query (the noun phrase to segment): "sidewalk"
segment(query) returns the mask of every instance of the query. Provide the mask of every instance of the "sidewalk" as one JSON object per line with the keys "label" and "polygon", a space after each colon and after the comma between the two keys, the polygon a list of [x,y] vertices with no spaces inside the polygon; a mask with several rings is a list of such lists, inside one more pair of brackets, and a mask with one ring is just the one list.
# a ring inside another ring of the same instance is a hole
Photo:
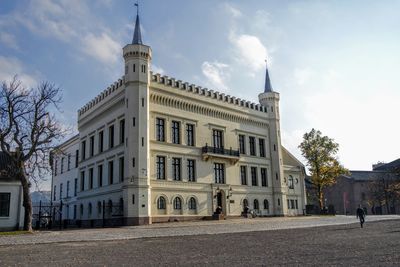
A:
{"label": "sidewalk", "polygon": [[[294,217],[283,217],[261,218],[250,219],[240,218],[221,221],[205,221],[183,222],[163,223],[140,226],[133,226],[114,228],[78,229],[74,230],[52,231],[42,231],[31,234],[11,236],[0,236],[0,246],[24,244],[33,244],[65,242],[98,241],[135,239],[140,238],[159,237],[178,236],[193,235],[216,234],[262,231],[316,227],[334,225],[339,225],[359,223],[355,216],[347,216],[339,215],[337,216],[327,216],[320,217],[316,216]],[[369,222],[387,220],[400,219],[400,215],[392,215],[372,216],[366,216],[366,228]]]}

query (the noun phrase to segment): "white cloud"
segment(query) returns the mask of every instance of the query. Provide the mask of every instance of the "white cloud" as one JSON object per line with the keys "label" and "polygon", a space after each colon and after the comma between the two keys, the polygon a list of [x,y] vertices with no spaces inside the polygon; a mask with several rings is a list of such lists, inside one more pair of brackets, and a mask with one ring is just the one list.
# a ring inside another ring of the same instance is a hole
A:
{"label": "white cloud", "polygon": [[263,45],[258,37],[251,35],[241,34],[243,35],[237,35],[233,32],[230,36],[230,40],[234,47],[235,55],[237,59],[247,66],[249,70],[251,75],[254,75],[254,72],[258,71],[261,69],[265,68],[265,61],[267,58],[269,59],[267,50],[265,46]]}
{"label": "white cloud", "polygon": [[6,46],[16,50],[19,50],[19,47],[14,35],[11,34],[6,32],[0,32],[0,43],[2,43],[6,45]]}
{"label": "white cloud", "polygon": [[295,68],[294,73],[294,78],[295,82],[299,85],[303,85],[311,80],[315,73],[311,68],[305,67],[307,68]]}
{"label": "white cloud", "polygon": [[16,58],[12,57],[8,57],[0,56],[0,80],[1,82],[6,81],[11,81],[15,75],[18,75],[18,79],[20,79],[25,87],[34,87],[38,84],[36,75],[34,75],[26,73],[25,66],[24,68],[23,63]]}
{"label": "white cloud", "polygon": [[104,63],[113,64],[117,62],[120,53],[121,45],[113,40],[109,35],[103,32],[100,36],[96,36],[92,34],[88,34],[83,40],[83,52]]}
{"label": "white cloud", "polygon": [[228,3],[224,3],[223,7],[225,11],[229,14],[234,18],[238,18],[242,16],[242,12]]}
{"label": "white cloud", "polygon": [[151,68],[153,72],[153,73],[157,73],[163,75],[164,75],[165,72],[164,69],[153,64],[152,64]]}
{"label": "white cloud", "polygon": [[[13,13],[1,18],[0,24],[11,27],[17,25],[22,25],[34,34],[58,40],[69,45],[71,49],[78,53],[78,58],[83,54],[90,56],[102,63],[107,64],[108,71],[110,68],[109,64],[117,64],[121,48],[117,40],[122,34],[118,32],[113,32],[103,25],[101,18],[95,16],[92,7],[88,7],[88,1],[74,0],[38,0],[28,2],[27,7],[23,10],[17,10]],[[103,0],[98,4],[107,6],[112,3],[107,0]],[[0,41],[5,38],[10,44],[10,38],[7,36],[0,38]]]}
{"label": "white cloud", "polygon": [[203,75],[207,78],[207,81],[208,85],[216,90],[223,92],[226,92],[230,90],[226,84],[230,77],[229,72],[229,65],[216,61],[212,62],[205,61],[202,65],[202,71]]}

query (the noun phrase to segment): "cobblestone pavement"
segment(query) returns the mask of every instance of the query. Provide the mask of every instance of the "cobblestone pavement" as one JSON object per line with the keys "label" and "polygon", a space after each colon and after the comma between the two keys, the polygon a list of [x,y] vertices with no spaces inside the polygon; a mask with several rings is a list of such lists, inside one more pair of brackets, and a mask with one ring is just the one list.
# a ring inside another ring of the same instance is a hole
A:
{"label": "cobblestone pavement", "polygon": [[[55,243],[60,242],[123,240],[150,237],[163,237],[213,234],[236,233],[260,231],[314,227],[349,224],[358,222],[355,216],[328,216],[282,217],[262,218],[248,219],[242,218],[230,219],[222,221],[205,221],[185,222],[163,223],[141,226],[134,226],[114,228],[81,229],[57,231],[40,231],[33,234],[9,236],[0,236],[0,247],[6,245],[33,244]],[[399,215],[385,215],[381,216],[366,216],[366,224],[376,221],[400,219]]]}
{"label": "cobblestone pavement", "polygon": [[[51,243],[53,244],[34,244],[11,246],[0,246],[0,266],[140,266],[286,266],[400,266],[400,220],[387,220],[371,222],[372,218],[362,230],[358,224],[347,224],[324,226],[312,228],[294,229],[240,233],[233,233],[160,237],[124,240]],[[285,224],[286,220],[271,220],[278,224]],[[166,230],[180,227],[163,227],[158,229]],[[197,232],[194,227],[189,227],[193,232]],[[259,224],[254,219],[251,224]],[[75,231],[76,235],[84,231]],[[153,227],[152,231],[158,231]]]}

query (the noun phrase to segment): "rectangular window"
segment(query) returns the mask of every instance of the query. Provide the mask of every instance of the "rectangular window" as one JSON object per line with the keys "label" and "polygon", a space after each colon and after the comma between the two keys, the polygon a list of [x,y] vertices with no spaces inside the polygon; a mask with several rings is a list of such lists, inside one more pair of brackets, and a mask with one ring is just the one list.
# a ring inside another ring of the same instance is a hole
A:
{"label": "rectangular window", "polygon": [[114,146],[114,125],[111,125],[109,128],[109,148],[113,148]]}
{"label": "rectangular window", "polygon": [[241,182],[242,185],[247,185],[247,167],[245,166],[240,166],[240,170]]}
{"label": "rectangular window", "polygon": [[295,209],[295,201],[292,199],[290,200],[291,204],[291,209]]}
{"label": "rectangular window", "polygon": [[56,185],[54,185],[53,190],[53,201],[56,201]]}
{"label": "rectangular window", "polygon": [[292,176],[289,176],[288,179],[288,188],[290,189],[294,189],[294,180]]}
{"label": "rectangular window", "polygon": [[250,155],[255,156],[256,154],[255,139],[255,137],[251,137],[250,135],[249,139]]}
{"label": "rectangular window", "polygon": [[77,168],[79,163],[79,150],[76,150],[75,153],[75,168]]}
{"label": "rectangular window", "polygon": [[69,197],[70,185],[70,181],[67,181],[66,195],[67,199]]}
{"label": "rectangular window", "polygon": [[89,140],[90,141],[89,146],[89,150],[90,156],[93,156],[94,154],[94,136],[91,136]]}
{"label": "rectangular window", "polygon": [[161,156],[157,156],[156,159],[156,171],[157,179],[165,180],[165,157]]}
{"label": "rectangular window", "polygon": [[164,142],[165,140],[165,120],[161,118],[156,118],[156,140],[159,141]]}
{"label": "rectangular window", "polygon": [[102,187],[103,185],[103,165],[99,165],[98,168],[98,187]]}
{"label": "rectangular window", "polygon": [[81,150],[82,148],[81,153],[81,161],[85,160],[86,152],[86,141],[82,141],[81,146]]}
{"label": "rectangular window", "polygon": [[74,196],[77,196],[78,180],[76,177],[74,180]]}
{"label": "rectangular window", "polygon": [[71,160],[71,154],[67,154],[69,155],[66,157],[68,157],[67,162],[67,170],[69,171],[70,170]]}
{"label": "rectangular window", "polygon": [[295,200],[295,208],[298,209],[298,200]]}
{"label": "rectangular window", "polygon": [[121,183],[124,179],[124,157],[120,157],[122,158],[119,158],[119,180]]}
{"label": "rectangular window", "polygon": [[57,169],[58,165],[58,161],[56,160],[55,159],[54,170],[54,175],[57,176],[57,171],[58,173]]}
{"label": "rectangular window", "polygon": [[0,217],[9,217],[10,205],[10,201],[11,193],[0,193]]}
{"label": "rectangular window", "polygon": [[180,144],[180,122],[176,121],[172,121],[172,143],[176,144]]}
{"label": "rectangular window", "polygon": [[60,184],[59,198],[61,201],[62,199],[63,187],[63,183]]}
{"label": "rectangular window", "polygon": [[89,171],[89,189],[93,189],[93,177],[94,179],[93,174],[93,168],[90,168]]}
{"label": "rectangular window", "polygon": [[220,163],[214,163],[214,167],[215,183],[224,184],[225,182],[224,168],[224,164]]}
{"label": "rectangular window", "polygon": [[259,149],[260,157],[265,157],[265,140],[260,138],[259,141]]}
{"label": "rectangular window", "polygon": [[81,171],[81,178],[80,191],[84,191],[85,185],[84,187],[85,183],[85,172],[83,171]]}
{"label": "rectangular window", "polygon": [[61,160],[61,168],[60,173],[62,174],[63,173],[64,165],[64,157],[62,157]]}
{"label": "rectangular window", "polygon": [[104,148],[104,131],[100,131],[99,134],[98,147],[99,153],[103,152]]}
{"label": "rectangular window", "polygon": [[264,187],[268,187],[267,173],[267,169],[265,168],[261,168],[261,178],[262,186]]}
{"label": "rectangular window", "polygon": [[245,135],[239,135],[239,150],[240,154],[246,154],[245,138]]}
{"label": "rectangular window", "polygon": [[125,137],[125,121],[123,118],[120,122],[120,142],[119,142],[120,144],[124,143]]}
{"label": "rectangular window", "polygon": [[194,135],[194,125],[192,124],[186,124],[186,142],[188,146],[194,146],[195,142],[194,141],[195,136]]}
{"label": "rectangular window", "polygon": [[179,158],[172,158],[172,166],[173,176],[173,180],[178,181],[182,180],[181,179],[181,159]]}
{"label": "rectangular window", "polygon": [[114,163],[113,161],[109,161],[108,164],[108,183],[109,185],[113,184],[114,180]]}
{"label": "rectangular window", "polygon": [[223,145],[223,132],[220,130],[213,129],[213,144],[214,148],[221,148],[221,150],[224,146]]}
{"label": "rectangular window", "polygon": [[196,172],[195,160],[189,159],[188,158],[187,163],[188,177],[188,181],[193,182],[197,181],[196,180],[196,175],[195,170]]}
{"label": "rectangular window", "polygon": [[77,205],[74,205],[73,208],[73,219],[76,220],[77,216]]}
{"label": "rectangular window", "polygon": [[257,167],[251,167],[251,172],[252,186],[256,186],[258,185],[257,172]]}

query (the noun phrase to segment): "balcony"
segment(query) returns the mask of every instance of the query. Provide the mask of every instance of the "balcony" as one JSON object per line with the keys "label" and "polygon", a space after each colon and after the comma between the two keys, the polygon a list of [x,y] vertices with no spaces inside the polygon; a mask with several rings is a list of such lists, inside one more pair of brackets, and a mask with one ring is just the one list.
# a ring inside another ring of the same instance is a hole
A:
{"label": "balcony", "polygon": [[208,161],[208,159],[213,158],[219,158],[226,159],[230,160],[232,164],[234,164],[238,161],[240,157],[239,150],[235,150],[231,148],[229,149],[208,146],[206,143],[206,146],[202,147],[202,154],[203,160]]}

